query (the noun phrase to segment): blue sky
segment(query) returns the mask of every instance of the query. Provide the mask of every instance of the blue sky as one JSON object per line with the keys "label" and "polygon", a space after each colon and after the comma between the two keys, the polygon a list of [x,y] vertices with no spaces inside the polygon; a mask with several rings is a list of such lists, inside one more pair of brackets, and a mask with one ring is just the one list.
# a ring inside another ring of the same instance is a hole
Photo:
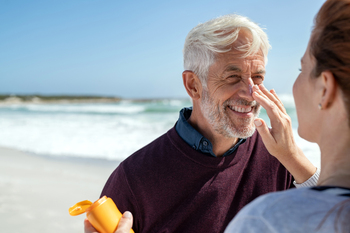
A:
{"label": "blue sky", "polygon": [[299,72],[301,58],[307,45],[314,17],[325,0],[295,0],[291,1],[271,0],[232,0],[170,1],[150,0],[146,1],[96,0],[30,0],[18,0],[14,1],[0,0],[0,94],[87,94],[117,96],[125,98],[148,98],[183,97],[187,96],[182,84],[182,48],[187,33],[197,24],[225,14],[236,13],[246,16],[266,29],[272,48],[269,55],[265,85],[269,88],[273,88],[279,93],[291,93],[293,83]]}

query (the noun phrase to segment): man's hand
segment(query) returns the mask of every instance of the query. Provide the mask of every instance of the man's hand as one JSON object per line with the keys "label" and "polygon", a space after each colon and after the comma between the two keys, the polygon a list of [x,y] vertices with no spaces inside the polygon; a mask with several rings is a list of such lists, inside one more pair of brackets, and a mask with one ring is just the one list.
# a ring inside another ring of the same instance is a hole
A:
{"label": "man's hand", "polygon": [[283,105],[274,90],[268,91],[262,84],[253,86],[253,98],[264,107],[271,122],[271,130],[269,130],[265,122],[261,119],[256,119],[254,123],[269,153],[278,159],[293,176],[297,183],[302,183],[309,179],[316,171],[316,167],[307,159],[301,150],[296,144],[294,140],[292,128],[291,119],[288,115]]}
{"label": "man's hand", "polygon": [[[125,211],[123,215],[119,222],[117,229],[115,232],[116,233],[129,233],[131,228],[132,228],[133,219],[132,215],[129,211]],[[91,224],[88,220],[89,219],[85,219],[84,222],[84,227],[85,233],[98,233],[97,231]]]}

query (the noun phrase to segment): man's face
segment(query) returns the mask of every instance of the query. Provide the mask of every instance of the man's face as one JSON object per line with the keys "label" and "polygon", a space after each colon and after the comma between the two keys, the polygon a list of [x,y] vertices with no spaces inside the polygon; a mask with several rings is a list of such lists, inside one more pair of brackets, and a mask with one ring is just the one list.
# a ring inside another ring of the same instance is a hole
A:
{"label": "man's face", "polygon": [[262,54],[258,53],[248,57],[242,58],[242,52],[232,49],[232,51],[217,55],[215,63],[210,66],[208,74],[207,88],[204,88],[201,103],[201,109],[205,117],[216,132],[226,137],[245,138],[249,137],[255,132],[254,119],[259,115],[260,105],[252,98],[251,91],[251,86],[255,84],[260,84],[264,81],[265,67],[264,58]]}

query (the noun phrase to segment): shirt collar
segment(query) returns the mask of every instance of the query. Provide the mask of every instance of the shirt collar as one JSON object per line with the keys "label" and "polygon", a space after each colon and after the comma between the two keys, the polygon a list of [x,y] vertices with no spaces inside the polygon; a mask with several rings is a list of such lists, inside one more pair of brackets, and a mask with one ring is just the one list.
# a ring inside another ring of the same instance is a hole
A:
{"label": "shirt collar", "polygon": [[[187,120],[190,118],[192,111],[192,107],[188,107],[190,108],[183,108],[180,112],[178,121],[176,124],[175,128],[180,137],[188,144],[194,149],[208,155],[216,157],[216,156],[213,152],[213,150],[212,143],[200,133],[196,130],[189,124]],[[231,154],[235,151],[236,151],[239,146],[240,145],[246,141],[246,139],[239,139],[237,143],[231,148],[227,151],[225,152],[223,156],[227,156]]]}

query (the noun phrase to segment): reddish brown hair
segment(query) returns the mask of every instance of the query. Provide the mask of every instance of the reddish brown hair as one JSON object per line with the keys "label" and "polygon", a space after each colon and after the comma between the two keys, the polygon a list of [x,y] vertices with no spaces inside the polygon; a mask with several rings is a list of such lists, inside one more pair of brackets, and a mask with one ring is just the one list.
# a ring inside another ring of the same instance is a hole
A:
{"label": "reddish brown hair", "polygon": [[[319,77],[323,71],[331,71],[337,83],[342,91],[344,101],[347,107],[348,119],[350,119],[350,0],[327,0],[321,8],[315,18],[313,31],[310,43],[310,51],[316,62],[316,64],[312,75],[315,77]],[[336,205],[326,216],[325,219],[321,222],[320,226],[322,226],[325,220],[332,212],[337,211],[335,226],[336,233],[340,228],[341,232],[349,232],[350,226],[350,199],[349,199]]]}
{"label": "reddish brown hair", "polygon": [[344,100],[347,107],[348,116],[350,117],[350,0],[328,0],[323,5],[316,16],[314,22],[314,27],[311,39],[310,50],[316,61],[315,67],[312,75],[318,78],[323,71],[331,71],[335,78],[344,95]]}

